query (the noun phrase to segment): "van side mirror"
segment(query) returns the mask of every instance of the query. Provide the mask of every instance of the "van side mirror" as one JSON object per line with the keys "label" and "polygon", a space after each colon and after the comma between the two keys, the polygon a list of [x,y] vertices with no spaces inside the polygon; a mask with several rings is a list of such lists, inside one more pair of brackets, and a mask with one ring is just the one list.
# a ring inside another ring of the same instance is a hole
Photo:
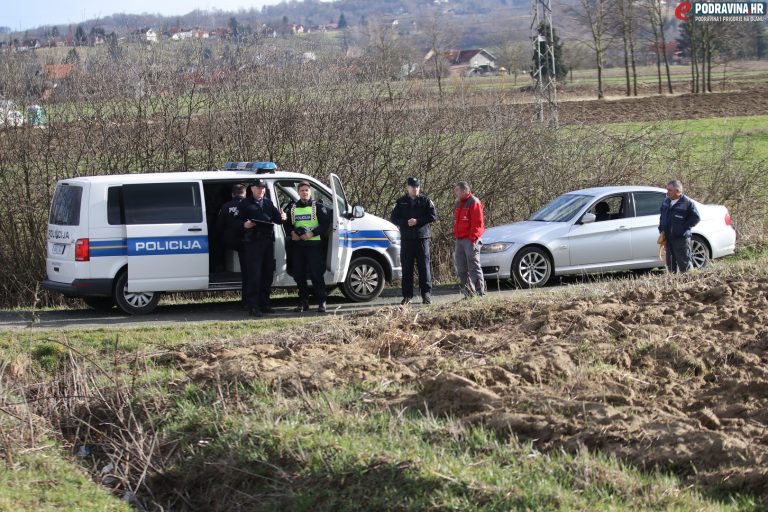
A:
{"label": "van side mirror", "polygon": [[363,218],[365,214],[365,210],[363,206],[358,204],[357,204],[353,206],[352,211],[352,218],[356,219]]}
{"label": "van side mirror", "polygon": [[582,217],[578,223],[584,225],[582,224],[587,224],[594,223],[596,220],[596,215],[591,213],[585,213]]}

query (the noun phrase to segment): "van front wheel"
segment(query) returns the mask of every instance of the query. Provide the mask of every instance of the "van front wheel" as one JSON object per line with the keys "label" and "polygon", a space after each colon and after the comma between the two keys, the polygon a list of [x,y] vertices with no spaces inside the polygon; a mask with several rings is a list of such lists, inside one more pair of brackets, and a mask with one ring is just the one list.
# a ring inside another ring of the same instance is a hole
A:
{"label": "van front wheel", "polygon": [[130,315],[136,315],[147,314],[153,311],[156,307],[159,301],[161,293],[157,292],[129,292],[127,288],[128,275],[127,271],[121,273],[116,280],[113,293],[113,298],[119,309]]}
{"label": "van front wheel", "polygon": [[385,273],[380,263],[374,259],[369,257],[360,257],[352,260],[346,277],[341,286],[342,293],[348,299],[354,302],[365,302],[372,301],[380,295],[385,285]]}

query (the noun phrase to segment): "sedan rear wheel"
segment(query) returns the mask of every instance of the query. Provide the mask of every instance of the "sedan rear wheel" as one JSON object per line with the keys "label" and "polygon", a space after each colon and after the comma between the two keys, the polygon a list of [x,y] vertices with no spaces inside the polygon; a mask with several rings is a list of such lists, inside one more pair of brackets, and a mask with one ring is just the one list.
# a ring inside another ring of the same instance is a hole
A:
{"label": "sedan rear wheel", "polygon": [[512,268],[512,274],[517,284],[523,288],[533,288],[543,286],[548,282],[552,275],[552,264],[550,259],[546,252],[536,247],[527,247],[518,252],[513,261]]}
{"label": "sedan rear wheel", "polygon": [[708,245],[704,239],[698,235],[694,235],[691,240],[691,261],[694,268],[703,268],[707,266],[711,260],[711,256]]}

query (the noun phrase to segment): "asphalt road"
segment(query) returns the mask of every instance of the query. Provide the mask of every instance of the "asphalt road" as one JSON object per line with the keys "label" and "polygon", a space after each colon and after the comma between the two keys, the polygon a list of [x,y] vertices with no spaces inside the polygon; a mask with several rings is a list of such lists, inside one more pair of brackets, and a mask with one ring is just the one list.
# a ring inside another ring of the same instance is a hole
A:
{"label": "asphalt road", "polygon": [[[154,312],[148,315],[129,316],[116,309],[106,313],[93,310],[83,305],[81,309],[72,309],[50,310],[34,312],[28,310],[12,311],[0,311],[0,330],[31,328],[35,329],[129,327],[173,325],[183,323],[222,321],[240,321],[251,318],[240,306],[239,301],[217,302],[204,301],[184,303],[176,302],[164,303],[162,299]],[[377,300],[366,303],[352,303],[335,291],[327,301],[328,314],[345,314],[376,309],[381,307],[399,305],[401,298],[399,288],[387,288]],[[309,315],[316,316],[314,303],[311,312],[299,314],[292,312],[298,301],[296,295],[273,298],[274,313],[263,318],[284,318]],[[441,304],[462,300],[456,285],[436,286],[433,292],[433,304]],[[523,292],[502,284],[503,291],[494,290],[490,293],[504,295]],[[412,307],[421,307],[421,300],[418,296],[413,302]]]}

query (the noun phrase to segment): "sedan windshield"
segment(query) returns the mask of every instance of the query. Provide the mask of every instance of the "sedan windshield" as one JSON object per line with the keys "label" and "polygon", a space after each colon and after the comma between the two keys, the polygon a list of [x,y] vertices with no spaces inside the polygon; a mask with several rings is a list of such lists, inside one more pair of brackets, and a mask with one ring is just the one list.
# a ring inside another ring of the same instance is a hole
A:
{"label": "sedan windshield", "polygon": [[591,196],[572,194],[565,194],[558,197],[533,214],[529,219],[530,221],[553,222],[566,222],[570,220],[585,206],[594,198]]}

